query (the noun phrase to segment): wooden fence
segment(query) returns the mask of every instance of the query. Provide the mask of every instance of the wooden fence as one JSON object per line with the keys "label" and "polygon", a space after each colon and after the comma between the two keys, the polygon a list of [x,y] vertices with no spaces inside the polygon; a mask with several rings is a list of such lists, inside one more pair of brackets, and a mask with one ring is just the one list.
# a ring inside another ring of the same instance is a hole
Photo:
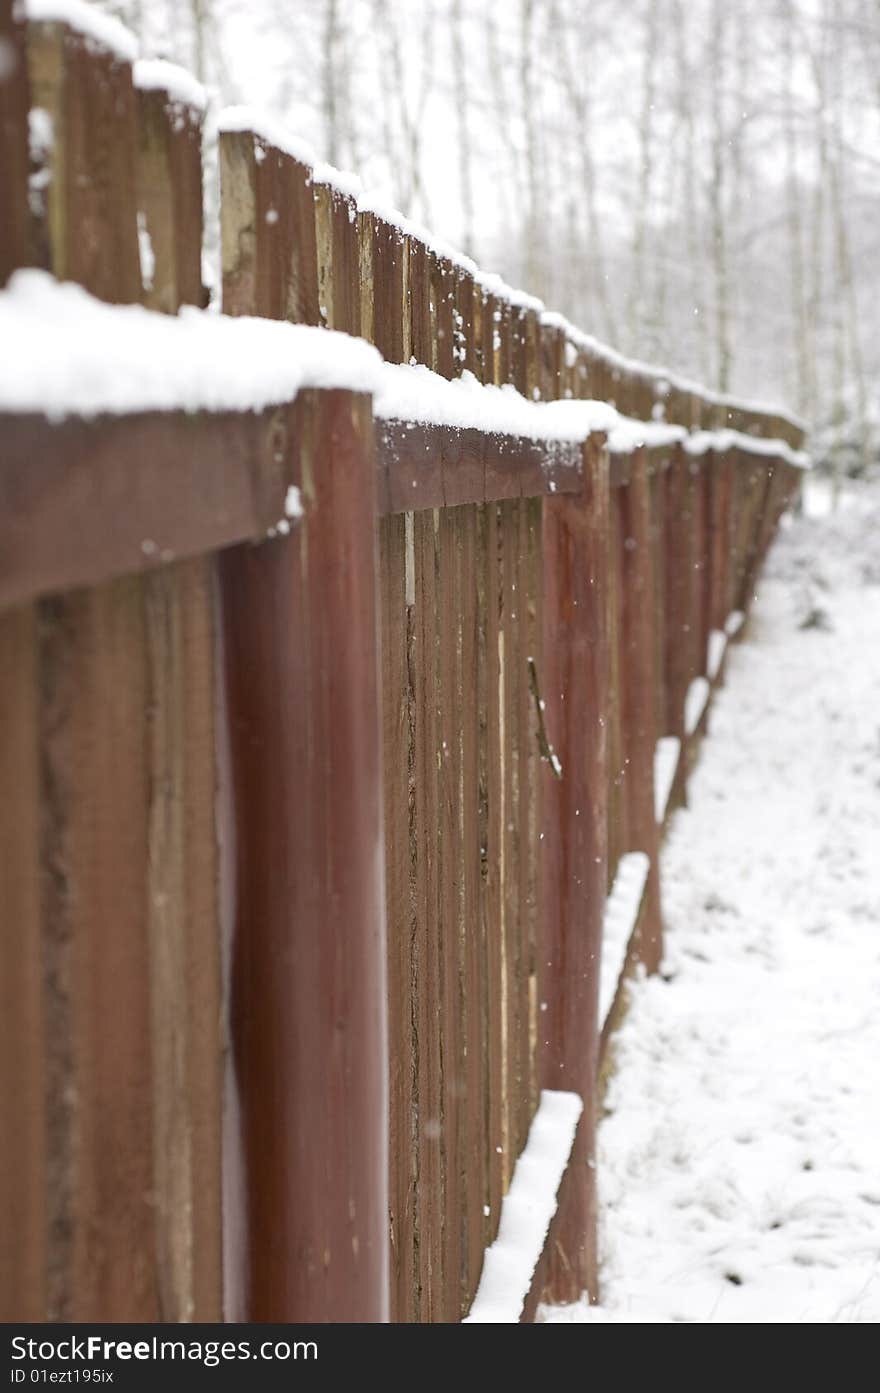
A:
{"label": "wooden fence", "polygon": [[[601,434],[573,446],[372,416],[369,395],[312,389],[271,410],[67,417],[8,411],[0,417],[0,983],[0,1311],[5,1319],[458,1321],[468,1312],[543,1090],[575,1092],[584,1102],[547,1239],[522,1309],[596,1290],[594,1133],[601,1047],[623,1005],[617,978],[659,962],[662,933],[658,847],[667,809],[680,801],[726,641],[796,482],[800,426],[627,364],[525,298],[358,202],[342,183],[238,113],[220,131],[223,312],[288,320],[363,335],[389,360],[516,387],[525,398],[608,400],[626,417],[685,428],[611,450]],[[183,88],[66,24],[17,22],[0,2],[1,283],[19,266],[39,264],[110,302],[138,301],[160,312],[203,303],[201,113]],[[633,851],[647,858],[621,942],[612,944],[606,902]],[[303,496],[304,518],[276,529],[292,484]],[[612,986],[599,1011],[602,950]]]}

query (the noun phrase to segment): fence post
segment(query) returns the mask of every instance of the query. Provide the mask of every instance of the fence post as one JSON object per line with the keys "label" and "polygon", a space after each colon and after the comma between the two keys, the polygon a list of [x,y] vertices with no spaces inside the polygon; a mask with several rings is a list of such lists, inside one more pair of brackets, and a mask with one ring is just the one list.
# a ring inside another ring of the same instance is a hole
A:
{"label": "fence post", "polygon": [[276,447],[290,464],[305,514],[286,537],[257,546],[232,548],[220,558],[225,644],[225,684],[237,868],[232,952],[231,1029],[244,1161],[244,1307],[227,1315],[257,1321],[381,1321],[388,1313],[387,1057],[382,788],[377,663],[375,469],[369,401],[344,392],[304,393],[279,422]]}
{"label": "fence post", "polygon": [[608,657],[607,606],[609,481],[607,452],[594,440],[586,446],[584,494],[545,499],[543,519],[544,590],[543,601],[544,636],[542,686],[547,731],[562,766],[559,779],[545,766],[543,797],[543,939],[540,1031],[542,1087],[575,1091],[585,1100],[571,1161],[560,1189],[558,1211],[547,1257],[545,1296],[552,1301],[573,1301],[585,1291],[596,1296],[596,1205],[594,1153],[596,1080],[598,1048],[598,969],[607,872],[607,713]]}
{"label": "fence post", "polygon": [[647,455],[643,445],[631,455],[629,483],[620,490],[621,526],[621,701],[627,738],[627,763],[623,783],[628,839],[627,849],[644,851],[650,859],[646,904],[638,940],[638,958],[652,971],[659,965],[662,947],[659,859],[659,840],[654,801],[654,756],[656,733],[653,651],[654,580],[651,538],[651,505]]}

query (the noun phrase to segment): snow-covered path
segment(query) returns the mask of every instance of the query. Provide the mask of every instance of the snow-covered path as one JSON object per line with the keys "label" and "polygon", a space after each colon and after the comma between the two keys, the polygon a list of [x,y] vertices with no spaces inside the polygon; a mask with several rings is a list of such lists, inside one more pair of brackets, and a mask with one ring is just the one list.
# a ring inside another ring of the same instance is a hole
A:
{"label": "snow-covered path", "polygon": [[679,813],[663,854],[667,947],[663,976],[636,984],[629,1016],[618,1037],[617,1062],[599,1145],[603,1306],[594,1312],[575,1307],[550,1314],[554,1320],[809,1322],[880,1320],[880,490],[850,494],[837,516],[793,519],[773,547],[745,640],[729,653],[725,688],[717,695],[687,811]]}

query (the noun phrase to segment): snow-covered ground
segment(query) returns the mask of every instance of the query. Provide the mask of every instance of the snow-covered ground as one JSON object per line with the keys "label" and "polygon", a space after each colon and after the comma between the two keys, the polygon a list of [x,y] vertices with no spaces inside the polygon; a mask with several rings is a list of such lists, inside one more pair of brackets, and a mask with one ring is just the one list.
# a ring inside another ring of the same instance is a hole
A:
{"label": "snow-covered ground", "polygon": [[834,516],[815,504],[785,526],[769,559],[744,641],[729,651],[724,689],[716,695],[688,809],[678,814],[662,856],[667,940],[663,975],[637,984],[617,1045],[617,1066],[600,1131],[602,1307],[548,1311],[554,1321],[880,1322],[880,488],[850,491]]}

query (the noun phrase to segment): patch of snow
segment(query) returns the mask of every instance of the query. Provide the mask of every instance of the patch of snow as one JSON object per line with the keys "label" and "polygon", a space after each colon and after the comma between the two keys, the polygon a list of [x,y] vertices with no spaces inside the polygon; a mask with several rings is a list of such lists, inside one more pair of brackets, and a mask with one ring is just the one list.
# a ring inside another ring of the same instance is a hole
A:
{"label": "patch of snow", "polygon": [[205,88],[187,69],[162,59],[141,59],[135,63],[133,71],[134,85],[141,90],[163,90],[172,102],[187,106],[199,111],[204,111],[207,104],[207,93]]}
{"label": "patch of snow", "polygon": [[315,155],[308,143],[295,136],[280,122],[269,114],[253,107],[241,105],[224,107],[219,113],[217,119],[217,133],[250,133],[265,143],[290,156],[309,169],[315,165]]}
{"label": "patch of snow", "polygon": [[25,0],[24,12],[28,20],[49,23],[62,23],[113,54],[122,62],[134,63],[139,48],[135,35],[118,20],[105,14],[83,0]]}
{"label": "patch of snow", "polygon": [[152,290],[154,284],[155,266],[155,256],[145,214],[141,209],[137,214],[137,223],[139,258],[142,284],[145,290]]}
{"label": "patch of snow", "polygon": [[725,632],[729,639],[734,639],[742,627],[745,620],[745,616],[743,612],[737,610],[730,613],[725,622]]}
{"label": "patch of snow", "polygon": [[626,960],[629,944],[637,922],[650,866],[649,858],[645,852],[633,851],[619,858],[611,891],[607,898],[603,922],[599,999],[599,1019],[600,1029],[604,1026],[616,996],[620,979]]}
{"label": "patch of snow", "polygon": [[350,198],[356,202],[363,191],[363,184],[359,176],[342,171],[324,161],[313,165],[311,175],[313,184],[323,184],[332,187],[337,193]]}
{"label": "patch of snow", "polygon": [[707,646],[707,665],[706,669],[708,677],[711,682],[715,681],[720,670],[728,640],[726,633],[720,630],[711,630]]}
{"label": "patch of snow", "polygon": [[705,677],[699,676],[690,683],[685,700],[685,731],[688,736],[693,735],[697,729],[703,716],[710,694],[710,688],[709,683]]}
{"label": "patch of snow", "polygon": [[264,319],[227,317],[185,307],[178,316],[163,315],[136,305],[106,305],[76,285],[56,283],[45,271],[20,270],[0,294],[0,341],[17,345],[0,374],[0,411],[39,412],[55,419],[68,415],[120,414],[145,410],[256,410],[294,398],[303,387],[340,388],[370,392],[377,383],[382,363],[379,353],[363,341],[329,331]]}
{"label": "patch of snow", "polygon": [[285,501],[285,516],[289,519],[301,519],[304,515],[301,490],[297,485],[290,485],[287,490]]}
{"label": "patch of snow", "polygon": [[519,1321],[557,1204],[557,1194],[571,1151],[583,1106],[581,1098],[574,1093],[544,1090],[530,1128],[527,1143],[516,1163],[508,1192],[503,1198],[498,1235],[486,1252],[478,1288],[465,1323],[515,1323]]}
{"label": "patch of snow", "polygon": [[[728,653],[726,683],[713,702],[713,728],[661,856],[666,932],[663,974],[633,983],[627,1018],[616,1037],[616,1065],[598,1135],[602,1307],[544,1311],[544,1319],[573,1321],[731,1323],[879,1323],[880,1314],[880,1093],[876,1084],[880,1046],[880,857],[877,850],[880,821],[880,562],[880,489],[849,485],[851,506],[821,520],[798,516],[773,544],[759,587],[748,639]],[[820,584],[828,626],[803,628],[806,584]]]}
{"label": "patch of snow", "polygon": [[812,466],[809,453],[794,450],[782,440],[759,437],[732,430],[725,429],[717,431],[696,431],[688,435],[684,443],[685,450],[692,455],[699,455],[711,451],[723,453],[734,449],[763,456],[781,457],[785,462],[799,469],[808,470]]}
{"label": "patch of snow", "polygon": [[648,448],[656,448],[675,444],[684,440],[688,433],[684,427],[657,421],[644,422],[625,417],[620,417],[608,435],[608,449],[613,453],[631,453],[641,446]]}
{"label": "patch of snow", "polygon": [[469,370],[451,382],[421,365],[386,365],[374,404],[376,418],[416,423],[429,423],[465,429],[469,428],[520,436],[530,439],[581,443],[591,432],[607,430],[614,422],[616,413],[604,403],[588,401],[533,403],[511,386],[482,385]]}
{"label": "patch of snow", "polygon": [[680,739],[675,736],[663,736],[658,740],[655,748],[654,763],[655,820],[661,825],[664,821],[677,770],[681,747]]}

